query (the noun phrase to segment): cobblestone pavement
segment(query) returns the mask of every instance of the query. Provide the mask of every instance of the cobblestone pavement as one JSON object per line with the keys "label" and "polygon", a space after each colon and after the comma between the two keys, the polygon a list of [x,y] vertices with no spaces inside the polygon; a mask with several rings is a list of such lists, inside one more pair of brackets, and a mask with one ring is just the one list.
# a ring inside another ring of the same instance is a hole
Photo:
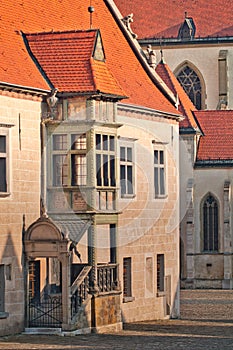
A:
{"label": "cobblestone pavement", "polygon": [[4,337],[0,338],[0,349],[49,349],[64,350],[68,349],[87,350],[93,349],[100,350],[126,350],[181,349],[224,349],[233,349],[233,291],[209,291],[200,290],[196,291],[181,291],[181,320],[151,321],[131,324],[127,324],[123,331],[113,334],[98,334],[80,335],[72,337],[51,336],[43,335],[19,335]]}

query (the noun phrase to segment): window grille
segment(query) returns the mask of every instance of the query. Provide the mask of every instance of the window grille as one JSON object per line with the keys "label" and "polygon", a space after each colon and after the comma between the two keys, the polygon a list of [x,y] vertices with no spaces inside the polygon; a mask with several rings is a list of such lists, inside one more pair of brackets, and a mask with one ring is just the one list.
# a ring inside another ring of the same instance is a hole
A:
{"label": "window grille", "polygon": [[131,258],[129,257],[127,258],[123,258],[123,297],[131,297],[132,295],[131,278]]}
{"label": "window grille", "polygon": [[163,292],[165,290],[164,287],[165,270],[164,261],[164,254],[158,254],[157,257],[157,292]]}

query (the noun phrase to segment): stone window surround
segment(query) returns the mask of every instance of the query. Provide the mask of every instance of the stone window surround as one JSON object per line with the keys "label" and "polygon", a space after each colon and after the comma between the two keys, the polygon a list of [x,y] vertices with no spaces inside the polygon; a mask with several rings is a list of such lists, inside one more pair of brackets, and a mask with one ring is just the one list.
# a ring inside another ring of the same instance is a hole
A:
{"label": "stone window surround", "polygon": [[[135,165],[135,143],[136,139],[126,138],[121,138],[123,137],[119,138],[119,145],[120,165],[120,170],[122,165],[123,166],[126,168],[129,166],[133,167],[132,168],[132,193],[128,193],[128,188],[126,188],[126,193],[121,193],[121,198],[134,198],[136,195],[136,182],[135,184],[136,175],[135,170],[136,172]],[[127,159],[123,161],[122,159],[121,161],[121,148],[125,148],[126,152],[129,147],[132,151],[132,158],[129,162]],[[127,173],[127,168],[126,171]]]}
{"label": "stone window surround", "polygon": [[6,160],[6,171],[5,175],[6,181],[6,191],[4,191],[0,192],[0,198],[2,197],[6,197],[10,196],[11,183],[10,182],[10,128],[15,125],[9,124],[4,124],[0,123],[0,136],[5,136],[6,138],[6,148],[5,152],[1,153],[0,154],[0,158],[5,158]]}

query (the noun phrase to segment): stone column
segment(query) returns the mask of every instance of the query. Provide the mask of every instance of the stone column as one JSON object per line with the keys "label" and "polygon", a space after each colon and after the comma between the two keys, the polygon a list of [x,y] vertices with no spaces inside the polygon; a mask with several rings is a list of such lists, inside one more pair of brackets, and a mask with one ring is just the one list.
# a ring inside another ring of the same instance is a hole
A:
{"label": "stone column", "polygon": [[233,285],[232,272],[232,243],[230,225],[230,183],[229,181],[225,181],[224,186],[223,200],[224,212],[224,217],[223,238],[223,242],[224,264],[224,278],[222,287],[225,289],[232,289]]}
{"label": "stone column", "polygon": [[[118,256],[117,231],[117,225],[115,224],[110,224],[110,263],[115,264],[118,264]],[[119,290],[120,287],[119,282],[119,269],[118,265],[117,265],[114,274],[114,281],[116,290]]]}
{"label": "stone column", "polygon": [[63,318],[62,329],[65,330],[69,330],[71,321],[71,309],[70,288],[70,254],[66,252],[60,255],[59,260],[61,261],[62,269],[62,302]]}
{"label": "stone column", "polygon": [[195,232],[194,229],[194,215],[193,194],[193,179],[189,179],[188,181],[186,193],[187,210],[186,219],[186,246],[187,268],[187,280],[191,280],[193,281],[195,276],[194,255],[194,246],[195,242],[194,237]]}
{"label": "stone column", "polygon": [[88,264],[93,267],[92,268],[90,276],[90,291],[93,295],[94,294],[98,291],[97,284],[97,270],[96,251],[96,228],[95,223],[92,223],[88,230]]}

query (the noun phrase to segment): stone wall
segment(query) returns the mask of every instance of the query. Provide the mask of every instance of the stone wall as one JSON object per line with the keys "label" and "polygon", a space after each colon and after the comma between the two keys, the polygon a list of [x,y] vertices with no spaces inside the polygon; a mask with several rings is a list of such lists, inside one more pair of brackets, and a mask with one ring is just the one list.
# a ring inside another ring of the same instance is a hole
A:
{"label": "stone wall", "polygon": [[12,125],[9,129],[9,193],[0,196],[0,265],[4,265],[5,273],[5,306],[6,318],[0,318],[0,335],[19,332],[23,330],[24,324],[24,314],[25,310],[24,299],[24,288],[22,250],[22,234],[24,227],[26,228],[35,220],[39,217],[40,213],[40,106],[40,102],[37,98],[25,99],[23,95],[17,96],[14,93],[13,97],[0,95],[0,122],[1,126],[8,124]]}
{"label": "stone wall", "polygon": [[93,331],[99,333],[109,331],[117,331],[122,329],[121,307],[120,304],[120,293],[116,292],[113,294],[109,294],[94,296],[92,300],[92,312],[94,312],[93,317],[93,322],[92,326]]}

